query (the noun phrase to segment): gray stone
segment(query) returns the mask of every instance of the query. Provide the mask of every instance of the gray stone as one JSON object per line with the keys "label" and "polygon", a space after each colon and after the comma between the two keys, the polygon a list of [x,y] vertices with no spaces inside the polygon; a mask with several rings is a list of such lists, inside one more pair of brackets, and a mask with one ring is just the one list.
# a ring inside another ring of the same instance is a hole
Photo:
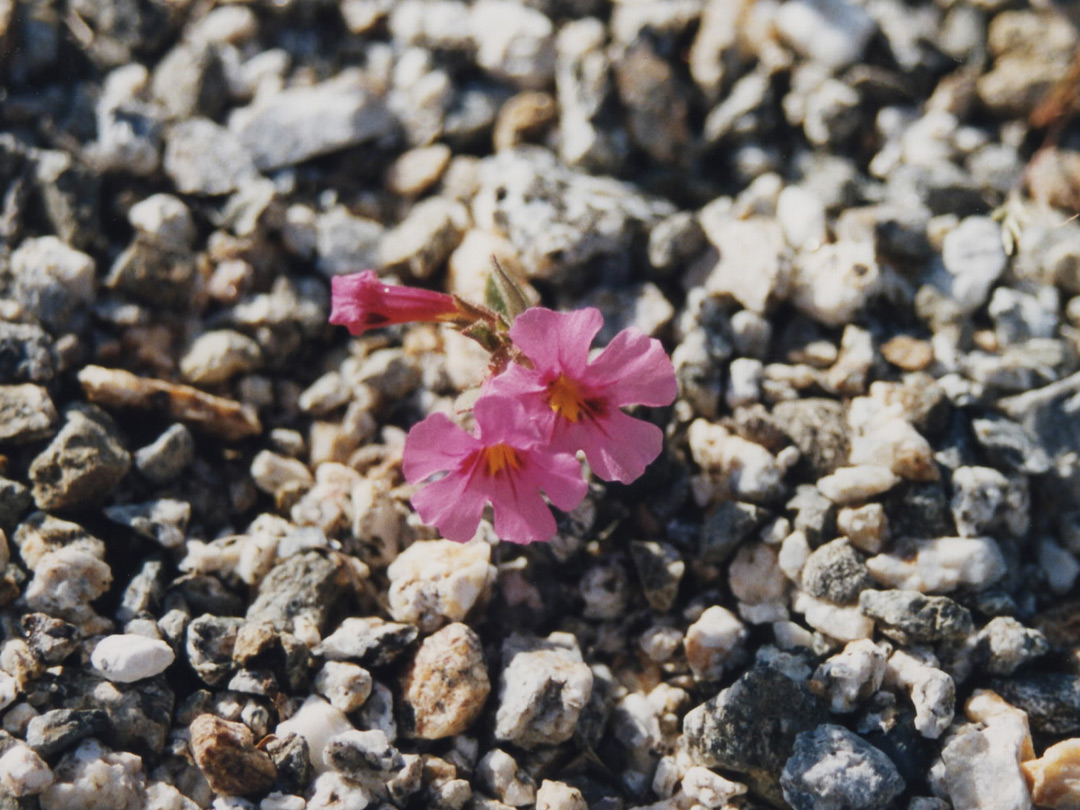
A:
{"label": "gray stone", "polygon": [[386,228],[374,220],[352,214],[345,206],[337,205],[318,215],[315,224],[314,247],[317,257],[317,268],[325,275],[330,276],[354,272],[377,265],[379,246]]}
{"label": "gray stone", "polygon": [[189,663],[199,677],[206,683],[212,686],[221,683],[234,670],[233,654],[238,632],[244,621],[240,617],[204,614],[192,620],[187,626],[185,645]]}
{"label": "gray stone", "polygon": [[405,219],[395,227],[384,234],[379,245],[378,256],[380,266],[390,270],[403,269],[414,278],[423,279],[430,277],[441,266],[461,241],[469,222],[468,212],[461,203],[440,197],[432,197],[413,206]]}
{"label": "gray stone", "polygon": [[703,562],[714,564],[723,562],[732,555],[740,544],[751,536],[769,517],[768,511],[756,505],[734,501],[723,501],[710,511],[700,529],[699,541],[700,557]]}
{"label": "gray stone", "polygon": [[0,321],[0,386],[21,383],[47,383],[56,375],[58,363],[56,349],[50,336],[40,326]]}
{"label": "gray stone", "polygon": [[967,218],[945,236],[942,251],[942,259],[945,269],[952,277],[948,291],[964,313],[972,313],[985,303],[993,286],[1004,270],[1008,260],[1002,244],[1000,226],[988,217],[977,216]]}
{"label": "gray stone", "polygon": [[857,735],[841,726],[826,724],[797,736],[791,758],[785,764],[781,778],[784,798],[796,810],[832,810],[843,807],[847,810],[871,810],[888,806],[907,786],[888,756]]}
{"label": "gray stone", "polygon": [[11,271],[14,277],[13,297],[48,329],[55,333],[77,331],[84,325],[87,309],[93,304],[96,297],[95,264],[91,257],[66,245],[53,235],[25,239],[11,254]]}
{"label": "gray stone", "polygon": [[1009,703],[1026,712],[1033,731],[1056,735],[1075,735],[1080,729],[1080,676],[1058,672],[1042,671],[1006,679],[996,679],[991,682],[991,688],[998,693]]}
{"label": "gray stone", "polygon": [[0,476],[0,529],[10,529],[18,522],[20,517],[28,510],[33,503],[33,498],[29,488],[19,482]]}
{"label": "gray stone", "polygon": [[840,467],[846,465],[849,451],[848,428],[843,404],[834,400],[807,398],[777,403],[772,411],[772,416],[799,449],[801,454],[800,464],[805,464],[810,474],[816,479],[830,474]]}
{"label": "gray stone", "polygon": [[731,686],[723,690],[714,698],[690,711],[684,719],[683,729],[692,762],[703,766],[734,771],[746,777],[752,788],[776,806],[782,806],[781,771],[791,755],[798,735],[815,728],[826,719],[825,704],[813,694],[805,683],[793,681],[779,671],[768,666],[758,665],[746,672]]}
{"label": "gray stone", "polygon": [[198,116],[214,119],[219,114],[227,98],[225,70],[217,47],[207,41],[194,40],[180,42],[161,58],[154,70],[151,82],[151,92],[154,99],[163,109],[169,119],[180,120]]}
{"label": "gray stone", "polygon": [[393,778],[406,766],[401,754],[389,741],[384,733],[378,730],[363,731],[348,731],[331,738],[324,749],[323,755],[330,766],[347,777],[380,793],[385,793],[387,781]]}
{"label": "gray stone", "polygon": [[652,227],[649,233],[648,253],[649,261],[653,268],[664,273],[673,272],[697,256],[706,246],[705,234],[697,220],[690,212],[681,211],[659,221]]}
{"label": "gray stone", "polygon": [[353,660],[365,667],[380,666],[390,663],[414,643],[420,633],[414,625],[386,621],[377,617],[351,617],[345,619],[338,628],[324,639],[315,649],[315,653],[331,660]]}
{"label": "gray stone", "polygon": [[228,126],[261,171],[297,164],[314,157],[382,138],[392,134],[395,126],[394,119],[382,100],[364,89],[358,76],[348,75],[310,87],[298,87],[262,97],[251,106],[234,111]]}
{"label": "gray stone", "polygon": [[669,544],[657,542],[632,541],[630,549],[633,562],[646,599],[651,607],[658,612],[666,612],[672,608],[678,595],[679,584],[685,571],[685,564],[677,550]]}
{"label": "gray stone", "polygon": [[858,600],[861,593],[873,585],[865,564],[861,556],[846,538],[839,538],[823,545],[810,554],[802,568],[801,581],[806,592],[815,597],[841,605],[853,603]]}
{"label": "gray stone", "polygon": [[969,611],[948,597],[940,596],[927,596],[917,591],[899,590],[884,591],[866,590],[859,595],[859,604],[865,614],[874,619],[882,633],[904,644],[921,643],[935,643],[941,641],[962,641],[973,631],[973,621]]}
{"label": "gray stone", "polygon": [[68,411],[62,428],[49,444],[31,463],[29,471],[35,503],[42,510],[61,510],[100,504],[108,497],[131,468],[131,456],[123,446],[113,421],[101,411],[91,406],[82,406]]}
{"label": "gray stone", "polygon": [[1020,424],[996,415],[988,415],[983,418],[972,419],[971,426],[975,438],[986,454],[989,462],[1013,471],[1030,475],[1042,475],[1051,469],[1051,460],[1046,451],[1037,442],[1034,436]]}
{"label": "gray stone", "polygon": [[841,68],[858,61],[877,27],[866,10],[845,0],[797,0],[786,4],[777,11],[775,23],[780,34],[800,53],[831,68]]}
{"label": "gray stone", "polygon": [[123,292],[140,303],[172,309],[182,310],[190,306],[198,278],[194,255],[156,244],[144,238],[138,238],[116,258],[105,280],[105,286]]}
{"label": "gray stone", "polygon": [[165,548],[176,548],[182,546],[186,538],[186,531],[191,512],[191,506],[189,502],[168,498],[136,504],[117,505],[104,508],[105,514],[110,520],[129,527],[138,535],[155,541]]}
{"label": "gray stone", "polygon": [[988,312],[994,323],[995,333],[1001,345],[1019,344],[1032,339],[1050,339],[1056,336],[1059,326],[1060,297],[1055,287],[1040,286],[1030,292],[1004,287],[996,288],[990,300]]}
{"label": "gray stone", "polygon": [[99,736],[107,730],[109,723],[107,713],[99,709],[78,710],[66,709],[54,709],[46,712],[32,719],[27,727],[26,742],[42,757],[50,757],[73,746],[80,741],[90,736]]}
{"label": "gray stone", "polygon": [[151,481],[157,484],[166,483],[176,478],[194,459],[195,444],[193,436],[187,427],[181,424],[174,424],[150,444],[138,449],[134,456],[135,465],[139,472]]}
{"label": "gray stone", "polygon": [[168,132],[163,168],[180,193],[218,196],[238,190],[242,185],[257,176],[254,162],[248,149],[233,132],[205,118],[192,117],[173,126]]}
{"label": "gray stone", "polygon": [[792,528],[803,533],[811,547],[816,547],[830,537],[835,536],[837,505],[824,495],[815,485],[801,484],[796,487],[795,495],[786,503],[785,508],[794,512]]}
{"label": "gray stone", "polygon": [[354,593],[354,585],[352,570],[346,561],[335,555],[326,556],[316,551],[307,551],[290,557],[277,564],[260,583],[258,595],[248,609],[246,615],[249,620],[269,620],[282,630],[291,631],[296,619],[307,618],[323,631],[332,617],[348,610]]}
{"label": "gray stone", "polygon": [[7,443],[19,444],[31,442],[47,437],[55,433],[59,418],[48,392],[44,387],[28,383],[17,385],[0,385],[0,444]]}
{"label": "gray stone", "polygon": [[975,655],[984,670],[993,675],[1012,675],[1016,670],[1050,651],[1050,645],[1046,637],[1040,630],[1026,627],[1014,618],[1005,616],[997,616],[977,633]]}

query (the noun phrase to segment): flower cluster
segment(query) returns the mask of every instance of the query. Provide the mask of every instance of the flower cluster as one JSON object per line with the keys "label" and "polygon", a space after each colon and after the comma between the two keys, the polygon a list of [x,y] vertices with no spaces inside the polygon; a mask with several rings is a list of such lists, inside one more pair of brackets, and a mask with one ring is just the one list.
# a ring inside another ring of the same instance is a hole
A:
{"label": "flower cluster", "polygon": [[507,298],[519,303],[525,300],[496,266],[499,281],[510,294],[495,294],[493,308],[475,306],[443,293],[383,284],[372,271],[332,279],[332,323],[346,325],[354,335],[378,326],[415,321],[449,322],[479,341],[493,353],[493,370],[473,408],[475,430],[470,434],[442,414],[432,414],[411,429],[404,448],[403,473],[411,484],[426,482],[411,499],[420,517],[451,540],[466,541],[474,535],[486,504],[492,505],[495,533],[503,540],[521,543],[550,539],[557,527],[543,495],[562,511],[575,508],[588,489],[575,454],[581,450],[594,473],[604,480],[630,483],[661,453],[663,436],[659,427],[628,415],[620,409],[631,405],[664,406],[675,400],[677,390],[673,366],[659,342],[632,328],[622,331],[590,361],[590,348],[604,321],[595,307],[562,314],[542,307],[506,306]]}

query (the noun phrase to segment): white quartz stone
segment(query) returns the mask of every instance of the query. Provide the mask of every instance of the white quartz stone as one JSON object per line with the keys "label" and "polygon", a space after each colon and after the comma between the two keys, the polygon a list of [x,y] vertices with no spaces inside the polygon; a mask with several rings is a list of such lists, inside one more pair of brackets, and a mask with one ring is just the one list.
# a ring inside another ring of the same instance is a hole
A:
{"label": "white quartz stone", "polygon": [[746,627],[735,614],[723,607],[715,605],[706,609],[697,620],[688,628],[684,642],[687,660],[696,680],[716,680],[722,676],[726,665],[734,660],[748,636]]}
{"label": "white quartz stone", "polygon": [[867,464],[853,467],[842,467],[817,481],[817,487],[828,498],[838,504],[847,505],[858,503],[886,492],[902,480],[886,466],[874,464]]}
{"label": "white quartz stone", "polygon": [[825,660],[814,673],[813,680],[823,686],[833,713],[846,713],[854,711],[858,705],[881,687],[883,681],[888,653],[888,647],[879,645],[868,639],[861,639],[847,643],[841,652]]}
{"label": "white quartz stone", "polygon": [[312,766],[320,773],[327,771],[329,767],[324,756],[324,751],[330,738],[354,729],[344,713],[319,696],[312,695],[307,698],[296,713],[286,721],[279,723],[274,732],[279,738],[294,733],[304,737],[308,744]]}
{"label": "white quartz stone", "polygon": [[947,537],[920,541],[915,544],[913,555],[899,551],[894,553],[877,555],[868,559],[866,565],[872,576],[879,582],[894,588],[932,593],[945,593],[967,585],[978,590],[1000,579],[1007,572],[1007,565],[998,544],[991,537],[971,538],[951,538]]}
{"label": "white quartz stone", "polygon": [[28,746],[21,742],[9,748],[0,759],[0,787],[8,796],[19,797],[39,794],[53,783],[52,771],[44,760]]}
{"label": "white quartz stone", "polygon": [[886,666],[885,681],[886,686],[907,690],[916,711],[914,725],[922,736],[937,740],[953,720],[955,709],[955,685],[951,677],[940,669],[925,662],[902,650],[897,650],[890,656]]}
{"label": "white quartz stone", "polygon": [[155,676],[165,671],[175,661],[175,652],[166,642],[137,634],[108,635],[96,645],[91,656],[91,663],[100,673],[113,682],[128,683]]}
{"label": "white quartz stone", "polygon": [[805,622],[815,629],[833,638],[843,641],[872,638],[874,630],[874,621],[863,614],[859,606],[840,606],[824,600],[817,599],[804,592],[798,592],[793,599],[793,611],[804,614]]}

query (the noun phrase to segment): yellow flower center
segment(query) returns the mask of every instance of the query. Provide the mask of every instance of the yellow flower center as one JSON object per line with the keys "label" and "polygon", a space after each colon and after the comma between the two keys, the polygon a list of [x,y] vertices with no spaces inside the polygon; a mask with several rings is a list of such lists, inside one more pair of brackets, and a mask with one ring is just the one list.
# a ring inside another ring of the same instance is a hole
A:
{"label": "yellow flower center", "polygon": [[513,470],[519,470],[521,462],[516,451],[505,443],[501,442],[483,449],[489,475],[494,477],[508,467]]}
{"label": "yellow flower center", "polygon": [[550,408],[563,418],[576,423],[589,408],[578,383],[564,375],[560,374],[558,378],[548,384],[548,396]]}

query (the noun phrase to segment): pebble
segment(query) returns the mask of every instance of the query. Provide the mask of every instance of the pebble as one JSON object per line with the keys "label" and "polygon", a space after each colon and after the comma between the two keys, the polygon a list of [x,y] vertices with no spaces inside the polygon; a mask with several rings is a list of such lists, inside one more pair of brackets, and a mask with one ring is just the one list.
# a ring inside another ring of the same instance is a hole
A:
{"label": "pebble", "polygon": [[678,595],[679,584],[685,572],[686,565],[676,549],[669,544],[651,541],[632,541],[630,547],[631,557],[646,599],[652,608],[661,613],[666,612],[672,608]]}
{"label": "pebble", "polygon": [[93,738],[83,741],[75,751],[67,753],[53,769],[53,784],[40,794],[41,810],[137,810],[143,806],[142,785],[142,757],[127,752],[110,750]]}
{"label": "pebble", "polygon": [[74,746],[78,742],[89,737],[101,736],[109,730],[109,716],[99,709],[80,710],[74,709],[54,709],[32,718],[26,726],[26,742],[35,752],[44,757],[51,757]]}
{"label": "pebble", "polygon": [[175,654],[170,646],[163,641],[132,634],[106,636],[96,644],[90,659],[94,668],[112,682],[129,683],[155,676],[165,671],[175,661]]}
{"label": "pebble", "polygon": [[974,628],[970,611],[946,596],[927,596],[917,591],[903,590],[878,591],[868,590],[859,595],[859,603],[864,612],[875,620],[881,632],[903,644],[924,643],[935,643],[941,641],[960,641],[968,637]]}
{"label": "pebble", "polygon": [[809,556],[802,567],[800,584],[812,597],[829,601],[839,605],[850,604],[858,600],[861,593],[872,585],[864,562],[859,554],[845,538],[839,538],[817,548]]}
{"label": "pebble", "polygon": [[1050,645],[1045,635],[1039,630],[1026,627],[1014,618],[1006,616],[995,616],[977,633],[975,653],[985,671],[993,675],[1012,675],[1017,669],[1049,652]]}
{"label": "pebble", "polygon": [[986,467],[963,466],[953,471],[952,479],[953,491],[951,510],[959,533],[965,537],[977,537],[992,531],[1004,523],[1016,535],[1022,534],[1028,526],[1028,503],[1026,488],[1012,482],[997,470]]}
{"label": "pebble", "polygon": [[1036,558],[1051,592],[1057,595],[1064,595],[1070,591],[1080,572],[1080,564],[1072,553],[1048,538],[1043,538],[1038,541],[1036,549]]}
{"label": "pebble", "polygon": [[816,630],[841,641],[848,641],[873,637],[874,621],[864,614],[859,606],[842,606],[823,600],[817,599],[805,592],[798,592],[792,603],[792,609],[804,615],[805,622]]}
{"label": "pebble", "polygon": [[536,810],[588,810],[588,805],[581,791],[563,782],[544,779],[536,791]]}
{"label": "pebble", "polygon": [[54,434],[59,423],[59,417],[46,387],[28,383],[17,385],[0,385],[0,443],[22,444],[50,437]]}
{"label": "pebble", "polygon": [[800,311],[826,326],[838,327],[855,320],[871,298],[881,291],[884,283],[880,268],[876,260],[872,243],[843,241],[825,245],[810,253],[802,255],[796,266],[792,287],[791,300]]}
{"label": "pebble", "polygon": [[441,197],[431,197],[415,204],[406,218],[402,222],[382,236],[377,255],[379,265],[390,270],[405,270],[412,278],[426,279],[443,266],[450,255],[460,243],[469,225],[469,214],[461,203]]}
{"label": "pebble", "polygon": [[553,77],[555,65],[555,50],[554,27],[550,19],[538,10],[504,0],[481,0],[469,9],[469,25],[476,48],[476,61],[479,66],[499,78],[525,89],[543,89]]}
{"label": "pebble", "polygon": [[1005,269],[1008,260],[1002,243],[1000,226],[989,217],[966,217],[945,236],[942,246],[942,261],[946,270],[953,277],[948,291],[965,314],[972,313],[985,303],[989,297],[991,289]]}
{"label": "pebble", "polygon": [[854,711],[880,689],[883,682],[889,650],[887,646],[876,644],[868,638],[848,642],[841,652],[829,657],[819,665],[812,678],[812,682],[820,687],[829,701],[829,710],[833,713],[846,714]]}
{"label": "pebble", "polygon": [[708,473],[718,498],[726,497],[753,502],[769,501],[782,491],[782,480],[785,471],[775,456],[762,446],[733,434],[720,424],[711,423],[703,419],[695,419],[691,424],[687,434],[692,457],[701,469]]}
{"label": "pebble", "polygon": [[[1048,807],[1057,810],[1065,810],[1080,803],[1080,739],[1073,738],[1058,742],[1048,747],[1039,758],[1021,762],[1020,767],[1031,790],[1032,801],[1040,807]],[[1,768],[4,760],[0,760]]]}
{"label": "pebble", "polygon": [[185,646],[189,663],[202,680],[211,686],[224,680],[234,670],[233,655],[236,638],[243,621],[238,617],[203,614],[191,620],[186,627]]}
{"label": "pebble", "polygon": [[184,544],[187,526],[191,515],[191,503],[169,498],[164,498],[144,503],[107,507],[103,511],[110,520],[129,527],[138,535],[155,541],[165,548],[178,548]]}
{"label": "pebble", "polygon": [[393,130],[395,120],[382,101],[364,89],[359,76],[344,71],[337,78],[310,87],[294,88],[261,96],[251,106],[234,110],[229,121],[229,129],[244,147],[259,170],[269,170],[297,164],[317,156],[387,137]]}
{"label": "pebble", "polygon": [[825,720],[825,707],[804,683],[793,681],[776,669],[759,665],[749,670],[715,697],[691,710],[684,718],[683,729],[691,762],[704,767],[732,771],[745,776],[752,790],[778,804],[783,801],[779,777],[781,770],[791,754],[796,738],[800,733],[814,729]]}
{"label": "pebble", "polygon": [[512,756],[501,749],[495,748],[484,755],[478,763],[476,773],[481,786],[501,801],[512,807],[518,807],[534,804],[538,795],[534,781],[526,772],[522,771]]}
{"label": "pebble", "polygon": [[226,721],[211,714],[201,714],[192,721],[190,728],[190,745],[193,758],[214,791],[230,795],[240,796],[266,793],[277,776],[277,769],[269,755],[255,747],[252,732],[242,723]]}
{"label": "pebble", "polygon": [[744,541],[751,537],[761,526],[766,519],[768,513],[760,507],[735,501],[722,501],[708,512],[699,531],[699,556],[703,562],[715,564],[725,562]]}
{"label": "pebble", "polygon": [[412,713],[411,735],[423,739],[440,739],[465,733],[480,715],[491,688],[479,636],[466,624],[452,623],[430,635],[421,643],[402,681],[402,709]]}
{"label": "pebble", "polygon": [[56,346],[47,332],[36,324],[25,324],[0,321],[0,385],[8,385],[20,383],[48,383],[56,376],[58,360]]}
{"label": "pebble", "polygon": [[852,467],[839,467],[831,474],[821,478],[817,482],[818,489],[833,502],[845,506],[858,504],[890,490],[900,482],[900,478],[889,467],[875,464],[866,464]]}
{"label": "pebble", "polygon": [[842,726],[824,724],[811,731],[802,732],[796,738],[791,757],[785,763],[781,778],[784,797],[795,810],[821,810],[841,806],[853,810],[885,807],[905,790],[906,784],[893,763],[885,754],[857,735]]}
{"label": "pebble", "polygon": [[[387,188],[394,193],[404,196],[415,196],[423,193],[439,180],[449,163],[452,155],[451,149],[444,144],[434,144],[429,146],[421,147],[404,152],[388,169],[386,177]],[[417,7],[421,4],[410,4]]]}
{"label": "pebble", "polygon": [[687,628],[684,644],[687,661],[696,680],[721,680],[726,667],[739,662],[741,648],[747,641],[749,633],[741,621],[730,611],[717,604],[706,609],[696,621]]}
{"label": "pebble", "polygon": [[163,410],[168,418],[189,423],[208,433],[229,441],[234,441],[261,433],[262,427],[255,410],[234,400],[207,394],[193,387],[175,384],[151,378],[143,378],[122,370],[89,365],[79,370],[78,379],[89,400],[108,408],[152,410]]}
{"label": "pebble", "polygon": [[1007,678],[993,679],[991,687],[1009,703],[1026,712],[1033,731],[1061,736],[1080,733],[1080,677],[1066,673],[1037,670]]}
{"label": "pebble", "polygon": [[40,794],[53,783],[53,774],[47,763],[27,745],[17,744],[8,748],[0,758],[0,787],[11,797],[22,797]]}
{"label": "pebble", "polygon": [[262,450],[253,458],[250,469],[251,477],[257,487],[265,493],[273,495],[289,487],[297,485],[314,485],[314,477],[306,464],[298,459],[292,458],[267,450]]}
{"label": "pebble", "polygon": [[416,625],[423,633],[430,633],[447,623],[463,621],[473,608],[488,602],[496,576],[496,568],[490,564],[491,547],[482,541],[461,544],[446,540],[416,542],[402,552],[387,569],[390,586],[388,595],[390,614],[397,621]]}
{"label": "pebble", "polygon": [[760,542],[741,544],[728,567],[728,584],[733,596],[743,605],[757,605],[774,604],[783,601],[787,588],[786,576],[779,564],[779,551],[774,547]]}
{"label": "pebble", "polygon": [[830,68],[839,69],[858,61],[876,30],[874,20],[866,10],[845,0],[799,0],[792,4],[784,4],[775,13],[775,24],[779,33],[790,45],[805,56]]}
{"label": "pebble", "polygon": [[356,592],[360,572],[344,556],[337,554],[324,554],[317,550],[304,550],[278,562],[260,582],[258,594],[246,612],[246,619],[272,622],[275,626],[288,632],[297,632],[308,625],[323,633],[331,617],[347,610]]}
{"label": "pebble", "polygon": [[886,668],[885,683],[888,687],[901,688],[908,691],[916,712],[914,726],[922,736],[937,740],[953,720],[955,708],[955,685],[953,679],[942,670],[923,662],[902,650],[897,650],[889,657]]}
{"label": "pebble", "polygon": [[[1004,710],[998,709],[992,716],[982,716],[980,725],[965,725],[948,738],[942,750],[942,760],[945,766],[945,786],[951,805],[957,810],[973,810],[990,805],[1007,810],[1022,810],[1031,807],[1032,798],[1020,762],[1033,756],[1031,739],[1023,713],[1013,710],[990,691],[995,703],[1003,704]],[[980,700],[980,689],[969,702],[969,707]]]}
{"label": "pebble", "polygon": [[86,311],[96,300],[95,263],[90,256],[69,246],[53,235],[25,239],[10,253],[10,269],[12,276],[12,296],[47,329],[57,334],[80,331],[86,321]]}
{"label": "pebble", "polygon": [[34,576],[24,591],[23,597],[28,608],[65,619],[88,631],[103,631],[108,624],[98,616],[90,606],[91,602],[104,594],[112,583],[111,567],[98,557],[73,545],[44,554],[33,567]]}
{"label": "pebble", "polygon": [[875,580],[890,587],[927,593],[947,593],[960,587],[983,588],[1002,578],[1007,573],[1007,564],[997,543],[990,537],[967,538],[941,537],[933,539],[916,541],[912,549],[913,553],[905,556],[895,553],[877,555],[868,559],[866,565]]}
{"label": "pebble", "polygon": [[[354,214],[344,205],[334,205],[317,215],[311,210],[299,205],[294,205],[286,212],[287,222],[283,235],[294,251],[301,255],[316,254],[316,265],[324,275],[333,276],[357,271],[357,269],[377,264],[379,244],[386,230],[383,225],[372,219]],[[301,218],[311,217],[311,227],[305,230],[301,223]]]}
{"label": "pebble", "polygon": [[198,336],[181,356],[179,365],[181,373],[186,381],[198,386],[211,386],[228,381],[236,376],[252,372],[262,366],[263,356],[259,344],[249,337],[233,330],[214,330]]}
{"label": "pebble", "polygon": [[838,530],[849,539],[853,546],[866,553],[873,554],[879,553],[888,537],[888,526],[884,508],[881,504],[871,503],[855,508],[848,507],[839,510],[836,521]]}
{"label": "pebble", "polygon": [[554,633],[546,639],[531,638],[518,634],[513,635],[504,642],[502,652],[503,668],[499,678],[498,703],[495,718],[495,738],[529,750],[545,745],[554,745],[567,741],[573,734],[579,718],[591,694],[594,680],[592,670],[584,663],[574,637],[564,633]]}
{"label": "pebble", "polygon": [[396,777],[405,768],[405,762],[400,752],[392,745],[383,731],[377,729],[362,731],[353,729],[335,735],[328,740],[324,749],[324,757],[327,764],[347,778],[363,786],[369,794],[376,795],[385,794],[387,781]]}
{"label": "pebble", "polygon": [[176,196],[158,192],[136,203],[128,211],[128,222],[140,233],[152,239],[155,243],[179,250],[191,249],[194,245],[197,233],[194,220],[189,208]]}
{"label": "pebble", "polygon": [[364,666],[382,666],[394,660],[415,641],[419,633],[414,625],[386,621],[377,617],[350,617],[343,620],[340,625],[315,648],[314,653],[332,660],[353,659]]}
{"label": "pebble", "polygon": [[319,696],[311,695],[305,699],[298,710],[288,719],[279,723],[273,733],[281,740],[292,734],[298,735],[306,741],[312,767],[320,774],[328,770],[330,766],[324,756],[325,748],[331,738],[354,729],[346,715]]}
{"label": "pebble", "polygon": [[168,132],[163,162],[164,169],[179,193],[219,196],[237,191],[258,175],[249,151],[237,136],[225,128],[206,118],[192,117],[176,124]]}
{"label": "pebble", "polygon": [[721,254],[704,282],[707,292],[729,295],[751,312],[763,313],[775,303],[787,297],[792,278],[791,259],[785,243],[783,231],[776,222],[762,218],[739,220],[713,214],[708,207],[700,215],[701,226],[708,240]]}
{"label": "pebble", "polygon": [[370,695],[372,688],[372,679],[370,673],[365,669],[349,662],[329,660],[321,668],[314,678],[315,689],[328,700],[333,707],[346,714],[353,712],[361,708]]}

